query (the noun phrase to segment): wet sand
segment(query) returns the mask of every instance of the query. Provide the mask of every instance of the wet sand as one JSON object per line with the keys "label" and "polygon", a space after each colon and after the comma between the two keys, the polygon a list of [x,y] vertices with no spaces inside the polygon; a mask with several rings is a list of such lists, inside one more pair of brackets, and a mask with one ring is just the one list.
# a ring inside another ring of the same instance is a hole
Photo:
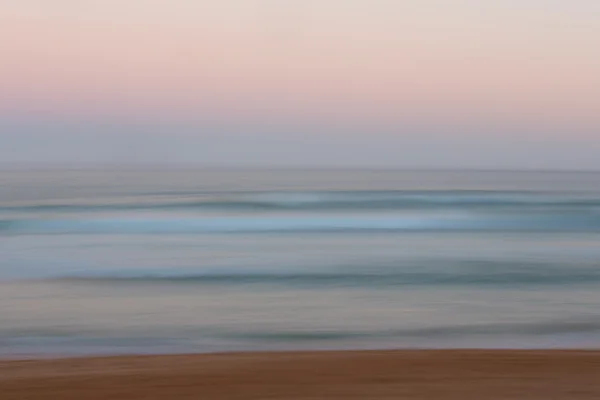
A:
{"label": "wet sand", "polygon": [[442,399],[446,400],[513,399],[541,400],[570,399],[600,399],[600,351],[572,351],[452,350],[432,351],[405,351],[288,352],[284,353],[241,353],[197,355],[144,356],[6,361],[0,361],[0,400],[115,400],[158,399],[162,400],[311,399]]}

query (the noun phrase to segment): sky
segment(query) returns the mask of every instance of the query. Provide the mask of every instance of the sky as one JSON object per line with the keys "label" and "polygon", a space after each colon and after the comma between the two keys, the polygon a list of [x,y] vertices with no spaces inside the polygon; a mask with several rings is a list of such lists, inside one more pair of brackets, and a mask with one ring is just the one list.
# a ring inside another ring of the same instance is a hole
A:
{"label": "sky", "polygon": [[429,168],[600,169],[600,1],[594,0],[97,0],[1,0],[0,5],[0,164],[183,164],[215,166],[255,166]]}

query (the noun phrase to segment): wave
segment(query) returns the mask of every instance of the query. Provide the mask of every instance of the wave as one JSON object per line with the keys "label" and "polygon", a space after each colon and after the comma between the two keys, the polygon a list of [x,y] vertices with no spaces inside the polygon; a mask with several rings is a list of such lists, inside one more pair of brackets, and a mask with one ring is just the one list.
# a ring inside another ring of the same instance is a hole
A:
{"label": "wave", "polygon": [[343,340],[369,339],[373,340],[410,338],[429,339],[442,339],[446,340],[464,336],[536,336],[574,334],[587,334],[600,332],[600,319],[586,319],[574,320],[543,321],[530,323],[502,323],[440,326],[429,328],[420,328],[396,330],[364,331],[341,330],[291,331],[255,331],[219,332],[220,337],[240,340],[264,342],[332,341]]}
{"label": "wave", "polygon": [[597,317],[591,316],[586,318],[528,322],[449,325],[420,328],[356,330],[348,329],[309,329],[237,330],[219,329],[215,327],[189,327],[175,326],[167,330],[159,328],[138,330],[134,329],[112,330],[85,329],[81,327],[54,329],[47,327],[38,327],[26,329],[0,329],[0,343],[7,345],[23,344],[30,345],[51,344],[96,346],[100,345],[107,348],[116,347],[157,346],[205,340],[217,339],[221,344],[235,342],[239,344],[280,344],[328,342],[332,344],[341,341],[382,343],[390,343],[394,340],[410,339],[407,343],[446,344],[457,339],[479,337],[497,338],[502,337],[554,337],[564,335],[597,335],[600,331],[600,321]]}
{"label": "wave", "polygon": [[492,232],[496,231],[535,232],[600,232],[600,214],[546,213],[517,214],[513,213],[502,214],[482,213],[424,213],[401,215],[321,215],[249,216],[195,217],[190,218],[176,217],[151,218],[145,217],[76,218],[54,219],[49,218],[31,219],[0,220],[0,232],[16,234],[159,234],[246,233],[300,233],[400,232],[437,231],[444,232],[471,231]]}
{"label": "wave", "polygon": [[6,205],[0,207],[1,212],[72,212],[146,210],[169,210],[276,211],[303,210],[315,211],[352,210],[395,210],[418,209],[464,209],[542,209],[555,208],[581,210],[600,208],[600,197],[582,194],[498,191],[460,191],[346,191],[302,192],[238,193],[201,194],[176,197],[170,196],[157,198],[140,196],[132,199],[108,199],[103,202],[96,201],[58,202]]}
{"label": "wave", "polygon": [[553,268],[536,267],[508,268],[502,270],[493,268],[483,269],[464,268],[453,271],[450,265],[448,270],[429,271],[405,270],[371,272],[367,270],[354,272],[329,271],[319,272],[306,272],[292,271],[288,272],[234,271],[194,273],[171,273],[163,271],[129,272],[117,272],[101,274],[74,274],[47,279],[57,282],[81,284],[171,284],[203,285],[239,285],[260,284],[317,287],[341,286],[345,287],[352,286],[368,287],[377,286],[462,285],[491,286],[589,284],[600,283],[600,270],[596,268],[575,267]]}

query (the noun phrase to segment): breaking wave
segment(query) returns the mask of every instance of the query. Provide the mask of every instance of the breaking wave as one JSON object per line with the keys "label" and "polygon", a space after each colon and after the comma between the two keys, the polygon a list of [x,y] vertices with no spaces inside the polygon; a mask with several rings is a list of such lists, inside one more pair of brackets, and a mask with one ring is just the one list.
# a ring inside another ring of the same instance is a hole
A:
{"label": "breaking wave", "polygon": [[311,287],[322,286],[359,286],[370,287],[374,286],[465,285],[485,285],[489,286],[520,285],[545,285],[588,284],[600,283],[600,270],[594,265],[549,266],[542,264],[527,265],[522,263],[507,264],[473,263],[464,262],[456,265],[450,264],[438,266],[433,270],[416,266],[392,268],[388,266],[381,268],[372,267],[314,270],[303,271],[299,269],[276,271],[260,270],[244,268],[238,270],[172,271],[165,270],[121,271],[72,274],[48,279],[65,283],[94,284],[154,284],[223,285],[274,284]]}
{"label": "breaking wave", "polygon": [[444,209],[524,209],[529,210],[555,208],[579,210],[600,208],[600,197],[595,195],[529,192],[467,191],[331,191],[329,192],[287,192],[255,193],[189,194],[182,196],[138,196],[131,199],[107,199],[103,201],[70,201],[5,205],[0,207],[0,211],[9,212],[71,212],[96,211],[159,210],[168,210],[273,211],[281,211],[306,210],[311,211],[360,210],[364,211],[373,210]]}
{"label": "breaking wave", "polygon": [[271,342],[276,341],[288,342],[295,341],[334,341],[344,339],[378,339],[411,338],[433,339],[442,337],[446,339],[464,336],[500,336],[513,335],[524,336],[531,335],[540,336],[549,335],[593,333],[600,332],[600,319],[574,319],[561,321],[541,321],[533,323],[505,323],[446,326],[397,330],[367,331],[284,331],[262,331],[220,332],[221,337],[247,340]]}
{"label": "breaking wave", "polygon": [[496,231],[531,232],[600,232],[600,214],[587,215],[568,213],[507,213],[503,214],[485,213],[436,213],[430,213],[399,215],[390,214],[352,215],[309,215],[182,217],[176,216],[156,217],[116,216],[101,218],[30,218],[0,221],[0,232],[16,234],[187,234],[268,233],[393,232],[471,231],[492,232]]}

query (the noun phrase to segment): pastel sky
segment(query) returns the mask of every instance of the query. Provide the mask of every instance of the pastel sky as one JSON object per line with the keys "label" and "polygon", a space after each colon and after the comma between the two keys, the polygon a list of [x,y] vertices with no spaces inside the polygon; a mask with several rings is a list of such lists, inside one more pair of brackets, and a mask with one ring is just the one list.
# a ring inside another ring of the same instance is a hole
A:
{"label": "pastel sky", "polygon": [[600,1],[594,0],[3,0],[0,4],[0,163],[115,163],[277,166],[345,166],[402,167],[600,169]]}

